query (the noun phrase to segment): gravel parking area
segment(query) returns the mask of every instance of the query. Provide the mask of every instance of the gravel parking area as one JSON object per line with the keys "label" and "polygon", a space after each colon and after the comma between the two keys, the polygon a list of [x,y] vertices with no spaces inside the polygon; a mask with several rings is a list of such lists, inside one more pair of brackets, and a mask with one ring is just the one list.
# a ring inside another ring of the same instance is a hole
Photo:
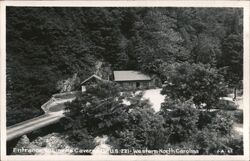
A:
{"label": "gravel parking area", "polygon": [[163,89],[159,88],[157,89],[153,89],[145,90],[145,92],[143,96],[143,98],[148,99],[149,99],[149,100],[152,105],[152,108],[156,111],[154,112],[158,112],[160,110],[161,104],[162,103],[164,102],[165,96],[160,94],[160,91]]}

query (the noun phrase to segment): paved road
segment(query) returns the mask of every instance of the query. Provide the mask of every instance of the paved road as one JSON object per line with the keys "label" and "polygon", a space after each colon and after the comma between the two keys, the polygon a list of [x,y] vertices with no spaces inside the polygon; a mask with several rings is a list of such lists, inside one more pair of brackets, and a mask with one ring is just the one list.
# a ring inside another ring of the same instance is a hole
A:
{"label": "paved road", "polygon": [[[7,127],[7,141],[8,141],[21,136],[28,133],[38,129],[54,123],[60,120],[60,118],[64,117],[63,113],[64,109],[64,103],[73,101],[76,97],[70,97],[72,98],[61,99],[59,98],[52,101],[54,102],[49,103],[46,108],[45,114],[32,119],[27,120],[9,127]],[[58,108],[57,106],[57,110],[51,111],[48,109],[53,108],[58,105],[62,105],[61,108]]]}
{"label": "paved road", "polygon": [[[64,109],[64,103],[73,101],[73,100],[77,97],[73,96],[69,98],[57,98],[55,99],[47,105],[45,112],[45,114],[32,119],[27,120],[14,125],[9,127],[7,127],[7,141],[11,140],[38,129],[54,123],[60,120],[60,118],[64,117],[64,113],[63,115]],[[49,109],[59,105],[61,105],[60,108],[57,107],[56,111],[50,111]]]}
{"label": "paved road", "polygon": [[25,134],[33,131],[46,126],[50,124],[54,123],[60,120],[60,118],[64,117],[63,112],[54,112],[56,113],[51,113],[42,115],[38,117],[28,120],[22,122],[9,127],[7,127],[7,141],[8,141],[21,136]]}

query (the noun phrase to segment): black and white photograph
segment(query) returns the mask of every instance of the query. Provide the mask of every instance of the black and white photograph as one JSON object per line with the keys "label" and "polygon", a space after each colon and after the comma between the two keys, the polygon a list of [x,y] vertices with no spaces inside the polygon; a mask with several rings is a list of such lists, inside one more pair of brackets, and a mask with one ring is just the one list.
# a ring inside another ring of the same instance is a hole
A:
{"label": "black and white photograph", "polygon": [[245,58],[249,59],[249,51],[244,50],[244,38],[244,15],[246,7],[220,7],[152,6],[94,6],[18,6],[12,5],[5,7],[5,56],[6,60],[5,75],[6,89],[5,97],[6,102],[5,107],[5,138],[6,156],[54,155],[81,156],[144,156],[210,156],[244,156],[245,148],[249,146],[244,140],[244,132],[249,125],[244,113],[249,106],[245,102],[248,82],[245,70]]}

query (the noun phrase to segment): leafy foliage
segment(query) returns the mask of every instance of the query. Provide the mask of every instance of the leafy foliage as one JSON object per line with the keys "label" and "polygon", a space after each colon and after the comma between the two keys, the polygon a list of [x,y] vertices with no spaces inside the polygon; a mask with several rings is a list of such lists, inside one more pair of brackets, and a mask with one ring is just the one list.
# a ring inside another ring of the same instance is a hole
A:
{"label": "leafy foliage", "polygon": [[138,108],[134,108],[129,112],[128,125],[130,126],[127,126],[126,130],[119,132],[117,137],[119,142],[118,146],[120,147],[118,148],[139,149],[158,149],[163,148],[167,141],[166,138],[168,132],[163,126],[164,121],[162,117],[160,115],[154,114],[153,110],[150,108],[140,108],[136,107]]}
{"label": "leafy foliage", "polygon": [[88,87],[86,93],[84,93],[74,101],[67,106],[66,111],[66,116],[69,122],[66,127],[74,130],[85,128],[90,132],[96,135],[101,133],[106,134],[110,133],[110,132],[124,127],[125,122],[127,115],[128,107],[122,104],[122,98],[118,92],[120,87],[111,82],[102,82],[99,84]]}
{"label": "leafy foliage", "polygon": [[[99,84],[88,87],[86,92],[76,100],[69,104],[68,105],[66,111],[66,119],[62,120],[65,128],[77,138],[80,139],[78,135],[81,135],[86,129],[91,135],[96,136],[106,134],[114,137],[112,142],[116,142],[116,146],[120,148],[152,148],[150,149],[159,148],[163,148],[166,131],[163,126],[164,120],[160,115],[155,114],[153,109],[149,105],[147,100],[141,100],[142,94],[139,94],[135,96],[129,92],[120,94],[118,86],[111,82],[100,82]],[[129,105],[123,104],[124,94],[131,104]]]}
{"label": "leafy foliage", "polygon": [[225,113],[224,111],[219,111],[215,116],[212,121],[210,125],[211,127],[209,128],[213,129],[219,133],[223,135],[231,134],[231,131],[233,127],[233,115],[229,113]]}
{"label": "leafy foliage", "polygon": [[209,65],[197,64],[185,62],[183,63],[176,63],[172,64],[167,67],[167,80],[164,88],[161,93],[166,95],[173,99],[177,99],[186,100],[192,99],[198,107],[205,103],[207,108],[210,108],[218,103],[220,97],[224,95],[226,90],[226,85],[224,84],[224,80],[222,75],[217,72],[219,71],[215,68],[213,68]]}
{"label": "leafy foliage", "polygon": [[224,40],[222,44],[222,49],[221,64],[219,65],[226,67],[225,70],[226,70],[225,75],[226,80],[230,83],[231,86],[236,87],[240,84],[240,81],[238,80],[242,80],[243,76],[243,44],[242,35],[238,34],[229,34]]}
{"label": "leafy foliage", "polygon": [[160,114],[164,117],[165,121],[165,126],[169,128],[170,134],[168,140],[170,142],[175,143],[190,139],[188,138],[193,136],[192,135],[192,134],[197,133],[198,130],[197,125],[199,117],[199,110],[195,109],[192,101],[182,102],[169,99],[162,105],[161,109],[161,113]]}

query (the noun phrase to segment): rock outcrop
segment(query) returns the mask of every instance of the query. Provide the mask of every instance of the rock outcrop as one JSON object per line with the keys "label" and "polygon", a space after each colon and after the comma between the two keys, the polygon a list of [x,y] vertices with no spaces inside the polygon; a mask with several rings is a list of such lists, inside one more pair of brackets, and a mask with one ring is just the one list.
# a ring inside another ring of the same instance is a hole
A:
{"label": "rock outcrop", "polygon": [[96,137],[94,140],[97,145],[93,150],[91,154],[94,155],[109,155],[110,149],[111,151],[111,146],[107,144],[106,143],[108,139],[109,138],[105,135],[102,137]]}
{"label": "rock outcrop", "polygon": [[39,137],[32,141],[30,141],[26,135],[22,136],[20,140],[19,140],[17,144],[13,149],[13,155],[66,155],[73,154],[73,150],[74,148],[69,145],[68,144],[66,140],[68,140],[66,138],[67,136],[60,134],[56,133],[52,133],[43,137]]}
{"label": "rock outcrop", "polygon": [[31,141],[29,139],[26,135],[22,136],[15,147],[14,146],[13,151],[11,155],[76,155],[78,154],[82,155],[86,154],[89,155],[109,155],[110,150],[112,147],[106,143],[109,137],[105,135],[101,137],[96,137],[93,142],[93,145],[97,146],[89,149],[83,148],[85,147],[80,147],[74,144],[71,144],[69,140],[68,141],[68,136],[64,134],[54,133],[52,133],[42,137],[37,137],[35,140]]}

